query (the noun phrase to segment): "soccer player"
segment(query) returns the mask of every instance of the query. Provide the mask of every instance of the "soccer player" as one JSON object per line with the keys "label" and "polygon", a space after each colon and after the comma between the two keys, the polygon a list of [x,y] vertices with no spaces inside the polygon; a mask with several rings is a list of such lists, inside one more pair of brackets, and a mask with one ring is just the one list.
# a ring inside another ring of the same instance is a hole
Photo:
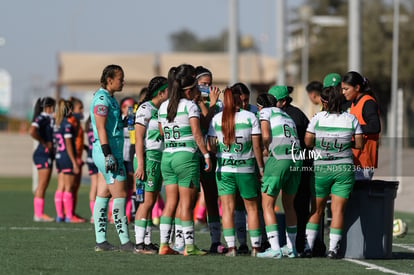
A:
{"label": "soccer player", "polygon": [[119,238],[121,243],[120,250],[133,252],[135,247],[130,241],[129,236],[127,220],[125,212],[126,199],[127,195],[126,180],[126,171],[123,162],[123,127],[120,108],[118,103],[114,96],[115,92],[121,92],[124,84],[124,70],[118,65],[108,65],[104,69],[100,78],[101,88],[95,92],[90,106],[91,120],[95,141],[93,144],[93,159],[99,171],[98,180],[97,194],[94,207],[94,215],[95,235],[96,241],[95,252],[117,250],[113,245],[107,242],[107,216],[108,202],[111,195],[113,199],[113,204],[112,215]]}
{"label": "soccer player", "polygon": [[324,111],[317,113],[310,121],[305,137],[305,143],[308,148],[313,148],[314,152],[315,187],[316,201],[316,210],[309,219],[306,229],[307,242],[305,246],[304,254],[310,256],[318,230],[319,223],[324,211],[327,199],[331,193],[332,220],[330,226],[329,241],[329,250],[327,256],[332,259],[337,258],[338,254],[339,244],[342,237],[342,233],[344,218],[345,206],[353,187],[355,180],[353,168],[352,147],[359,149],[362,145],[362,131],[357,119],[355,116],[341,111],[341,106],[343,99],[340,85],[326,87],[322,90],[321,99]]}
{"label": "soccer player", "polygon": [[54,136],[56,147],[55,157],[58,176],[58,182],[55,194],[55,206],[57,215],[56,222],[78,223],[86,221],[73,216],[73,211],[74,199],[73,194],[76,184],[75,179],[75,175],[79,173],[79,166],[76,157],[76,153],[75,140],[76,136],[75,132],[76,130],[69,121],[69,118],[72,117],[72,112],[73,106],[71,102],[60,98],[56,114],[56,119],[54,131]]}
{"label": "soccer player", "polygon": [[36,222],[51,222],[55,220],[43,212],[44,206],[44,201],[45,193],[49,183],[52,172],[54,155],[53,146],[53,130],[54,122],[53,118],[56,102],[53,98],[49,97],[39,98],[36,102],[34,109],[34,116],[29,132],[30,136],[39,143],[33,154],[33,160],[38,172],[38,183],[34,195],[34,213],[33,220]]}
{"label": "soccer player", "polygon": [[[281,189],[282,191],[282,201],[286,217],[287,247],[287,256],[291,258],[297,257],[296,246],[297,220],[294,204],[295,195],[299,186],[301,174],[302,160],[296,160],[294,157],[300,149],[300,144],[295,123],[289,115],[281,109],[275,106],[270,108],[263,108],[260,112],[260,120],[262,135],[262,139],[265,150],[269,152],[269,158],[266,163],[261,190],[262,194],[262,205],[266,227],[267,236],[271,247],[262,253],[258,253],[257,257],[272,258],[282,258],[282,251],[280,248],[277,223],[274,211],[274,206]],[[287,86],[272,86],[268,93],[276,98],[284,98],[289,94]]]}
{"label": "soccer player", "polygon": [[[162,176],[164,180],[166,195],[166,202],[160,222],[160,245],[159,254],[174,254],[168,246],[173,217],[175,216],[180,219],[185,243],[184,255],[203,255],[207,253],[198,248],[194,243],[194,234],[193,209],[198,194],[200,177],[199,158],[196,152],[198,148],[203,155],[206,163],[205,171],[211,170],[211,165],[210,156],[205,146],[200,127],[199,110],[196,104],[192,101],[198,92],[196,87],[195,68],[191,65],[183,64],[179,66],[171,68],[168,75],[169,99],[161,104],[159,111],[159,125],[164,137],[164,150],[162,155],[161,168]],[[177,208],[177,214],[175,214]]]}
{"label": "soccer player", "polygon": [[135,252],[142,254],[153,254],[158,253],[158,247],[151,242],[152,220],[152,210],[160,192],[162,186],[161,165],[162,151],[164,146],[163,139],[160,133],[158,125],[158,110],[160,106],[168,97],[167,78],[160,76],[156,76],[149,81],[148,90],[142,104],[139,107],[136,113],[135,124],[135,152],[134,167],[136,179],[143,181],[145,185],[144,202],[140,203],[135,215],[135,237],[136,243]]}
{"label": "soccer player", "polygon": [[[221,244],[221,225],[218,201],[218,194],[215,173],[216,162],[215,155],[211,154],[212,169],[206,173],[204,170],[205,165],[203,156],[200,153],[200,164],[201,170],[200,178],[202,189],[199,202],[205,202],[204,210],[207,210],[207,221],[211,239],[211,243],[209,253],[226,253],[226,247]],[[203,135],[207,137],[208,128],[213,116],[223,110],[223,104],[219,99],[220,91],[217,87],[212,86],[213,78],[211,71],[202,66],[197,66],[196,71],[197,87],[201,95],[196,100],[201,112],[200,115],[201,126]],[[210,151],[208,144],[206,148]],[[197,208],[200,210],[200,203]]]}
{"label": "soccer player", "polygon": [[92,149],[94,140],[92,124],[91,123],[91,116],[89,116],[85,123],[85,128],[87,136],[88,142],[87,153],[87,157],[86,161],[88,168],[88,173],[90,177],[90,186],[89,199],[89,203],[91,214],[91,216],[90,223],[94,223],[93,216],[93,212],[96,196],[97,189],[98,173],[98,169],[94,163],[92,157]]}
{"label": "soccer player", "polygon": [[255,257],[261,245],[261,235],[259,223],[257,196],[257,192],[259,184],[256,172],[256,161],[259,168],[261,177],[263,174],[263,164],[262,153],[260,145],[260,129],[258,121],[254,114],[241,108],[242,104],[239,90],[233,86],[224,90],[224,107],[223,111],[214,116],[208,132],[209,140],[212,151],[217,153],[217,160],[216,177],[218,192],[222,205],[222,213],[223,234],[228,246],[227,256],[236,256],[234,216],[236,190],[239,190],[242,199],[247,213],[249,232],[252,249],[251,255]]}

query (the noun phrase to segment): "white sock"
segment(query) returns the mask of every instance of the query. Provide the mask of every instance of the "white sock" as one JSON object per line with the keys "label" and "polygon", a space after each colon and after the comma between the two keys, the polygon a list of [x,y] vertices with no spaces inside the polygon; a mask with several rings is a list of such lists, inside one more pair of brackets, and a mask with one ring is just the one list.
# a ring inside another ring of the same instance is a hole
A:
{"label": "white sock", "polygon": [[296,243],[297,227],[295,226],[287,226],[286,231],[287,248],[288,247],[290,249],[296,248]]}
{"label": "white sock", "polygon": [[232,236],[226,236],[224,237],[227,244],[227,247],[232,248],[230,247],[235,247],[235,237],[234,235]]}
{"label": "white sock", "polygon": [[334,234],[335,233],[330,233],[329,236],[329,251],[333,251],[337,252],[338,246],[338,244],[342,237],[342,235]]}
{"label": "white sock", "polygon": [[180,223],[182,223],[183,241],[185,244],[186,245],[193,245],[194,243],[194,223],[191,221],[183,221]]}
{"label": "white sock", "polygon": [[269,231],[271,232],[267,232],[267,237],[270,244],[272,250],[280,250],[279,237],[279,232],[277,231]]}
{"label": "white sock", "polygon": [[171,228],[172,227],[171,224],[166,224],[160,223],[160,244],[168,244],[170,240]]}
{"label": "white sock", "polygon": [[151,225],[147,225],[145,231],[144,244],[147,245],[151,244],[152,234],[152,227]]}
{"label": "white sock", "polygon": [[181,224],[175,224],[175,239],[174,244],[175,242],[175,247],[179,248],[184,247],[185,243],[184,241],[184,237],[183,228]]}
{"label": "white sock", "polygon": [[145,227],[143,227],[135,225],[134,227],[135,231],[135,236],[136,244],[139,244],[144,242],[145,231]]}
{"label": "white sock", "polygon": [[314,242],[317,236],[318,231],[316,230],[310,229],[306,229],[306,236],[307,242],[308,244],[310,249],[313,250]]}

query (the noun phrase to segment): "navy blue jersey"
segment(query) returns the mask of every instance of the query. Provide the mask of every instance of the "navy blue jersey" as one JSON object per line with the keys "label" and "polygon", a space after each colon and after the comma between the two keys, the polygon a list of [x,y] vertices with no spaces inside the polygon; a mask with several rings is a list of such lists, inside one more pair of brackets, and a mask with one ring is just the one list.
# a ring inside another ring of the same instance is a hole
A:
{"label": "navy blue jersey", "polygon": [[54,130],[54,136],[56,147],[56,155],[55,155],[58,172],[61,171],[65,172],[72,171],[73,167],[71,159],[69,158],[68,149],[66,146],[65,139],[70,139],[72,144],[72,152],[76,159],[75,140],[75,130],[71,124],[70,124],[66,118],[64,118],[58,128],[57,125]]}

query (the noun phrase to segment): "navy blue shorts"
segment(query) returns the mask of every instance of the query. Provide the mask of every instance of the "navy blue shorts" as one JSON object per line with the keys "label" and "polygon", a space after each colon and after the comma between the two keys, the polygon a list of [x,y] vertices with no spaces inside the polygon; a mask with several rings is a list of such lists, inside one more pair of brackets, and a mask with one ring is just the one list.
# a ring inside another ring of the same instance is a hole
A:
{"label": "navy blue shorts", "polygon": [[57,171],[59,173],[69,174],[73,174],[73,167],[72,162],[67,154],[60,154],[59,159],[57,155],[56,161],[56,165]]}
{"label": "navy blue shorts", "polygon": [[98,173],[98,169],[94,163],[93,162],[89,162],[87,163],[88,167],[88,171],[89,175],[93,175]]}
{"label": "navy blue shorts", "polygon": [[53,159],[51,154],[46,152],[43,152],[39,150],[36,150],[33,155],[33,161],[37,169],[52,169],[53,165]]}

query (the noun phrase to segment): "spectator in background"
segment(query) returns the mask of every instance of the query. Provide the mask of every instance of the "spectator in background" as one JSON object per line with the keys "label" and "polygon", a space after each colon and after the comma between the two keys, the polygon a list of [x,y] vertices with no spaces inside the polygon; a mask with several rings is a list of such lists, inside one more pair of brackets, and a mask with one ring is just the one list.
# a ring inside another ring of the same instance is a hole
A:
{"label": "spectator in background", "polygon": [[356,180],[372,180],[374,170],[378,165],[378,157],[379,135],[381,131],[381,126],[380,122],[379,109],[375,96],[369,85],[368,79],[367,79],[357,72],[353,71],[349,71],[342,79],[342,92],[345,97],[351,104],[349,112],[350,113],[356,116],[362,128],[364,144],[361,150],[353,150],[354,163],[356,168],[355,171],[355,176]]}
{"label": "spectator in background", "polygon": [[56,101],[50,97],[44,97],[37,100],[34,107],[33,120],[28,132],[32,138],[38,142],[38,144],[33,154],[33,160],[38,172],[38,181],[36,189],[34,193],[34,213],[33,220],[36,222],[51,222],[55,220],[44,213],[44,203],[45,193],[51,178],[54,157],[53,142],[53,132],[54,122],[53,118],[55,109]]}

